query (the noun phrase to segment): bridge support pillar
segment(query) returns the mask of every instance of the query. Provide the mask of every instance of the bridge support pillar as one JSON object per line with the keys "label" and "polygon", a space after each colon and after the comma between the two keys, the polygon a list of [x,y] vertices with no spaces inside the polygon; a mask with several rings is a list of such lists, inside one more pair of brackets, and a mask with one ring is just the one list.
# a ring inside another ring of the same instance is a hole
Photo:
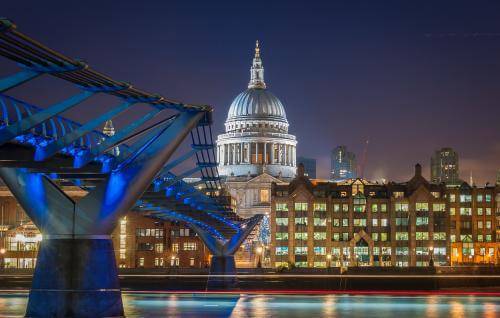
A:
{"label": "bridge support pillar", "polygon": [[225,256],[213,256],[211,260],[210,271],[208,280],[207,285],[207,290],[219,290],[238,289],[238,280],[236,276],[237,272],[235,262],[234,255],[227,255]]}
{"label": "bridge support pillar", "polygon": [[108,235],[103,237],[47,238],[42,240],[39,252],[28,303],[26,317],[123,317],[124,314],[112,242]]}

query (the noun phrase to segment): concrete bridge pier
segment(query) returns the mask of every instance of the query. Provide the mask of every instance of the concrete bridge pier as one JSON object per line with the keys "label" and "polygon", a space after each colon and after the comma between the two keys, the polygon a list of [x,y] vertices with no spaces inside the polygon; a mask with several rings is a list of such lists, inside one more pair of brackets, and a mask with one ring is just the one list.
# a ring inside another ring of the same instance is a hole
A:
{"label": "concrete bridge pier", "polygon": [[231,290],[238,289],[238,284],[237,273],[234,255],[244,241],[262,219],[262,215],[256,215],[246,221],[230,239],[224,242],[215,239],[199,231],[196,231],[213,255],[211,260],[209,276],[207,283],[207,290]]}
{"label": "concrete bridge pier", "polygon": [[101,237],[92,237],[76,236],[72,238],[56,237],[45,237],[41,243],[26,312],[26,317],[123,317],[124,313],[112,241],[106,234]]}
{"label": "concrete bridge pier", "polygon": [[207,290],[231,290],[238,289],[238,283],[237,272],[235,262],[234,255],[228,255],[224,256],[213,256],[211,260],[209,277],[207,283]]}

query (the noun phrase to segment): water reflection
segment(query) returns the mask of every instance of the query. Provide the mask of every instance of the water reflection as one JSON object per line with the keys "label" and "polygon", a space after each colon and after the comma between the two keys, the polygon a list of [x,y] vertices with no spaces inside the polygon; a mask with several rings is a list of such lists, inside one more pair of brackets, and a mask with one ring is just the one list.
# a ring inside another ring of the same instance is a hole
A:
{"label": "water reflection", "polygon": [[[229,317],[233,318],[250,317],[261,318],[266,317],[345,317],[343,316],[366,318],[391,317],[411,318],[416,317],[428,317],[432,318],[445,317],[480,317],[487,318],[500,317],[500,299],[493,297],[441,296],[409,297],[385,296],[358,296],[336,295],[323,296],[255,295],[233,294],[229,295],[203,294],[124,293],[123,300],[125,311],[127,317],[198,317],[206,318],[217,317]],[[0,293],[0,317],[23,317],[26,307],[28,294],[16,292],[8,293]]]}

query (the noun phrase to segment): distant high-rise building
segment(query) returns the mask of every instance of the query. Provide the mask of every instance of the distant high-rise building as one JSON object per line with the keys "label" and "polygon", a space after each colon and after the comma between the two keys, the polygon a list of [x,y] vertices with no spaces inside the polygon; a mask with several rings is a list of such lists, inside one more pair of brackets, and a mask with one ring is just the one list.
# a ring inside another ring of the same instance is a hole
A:
{"label": "distant high-rise building", "polygon": [[331,158],[331,176],[333,180],[346,179],[356,178],[356,158],[354,153],[347,151],[347,146],[338,146],[332,151]]}
{"label": "distant high-rise building", "polygon": [[297,163],[302,163],[304,166],[305,171],[305,175],[309,177],[311,179],[315,179],[316,177],[316,159],[312,158],[301,157],[297,157]]}
{"label": "distant high-rise building", "polygon": [[459,174],[459,163],[458,154],[451,148],[443,148],[434,152],[434,154],[431,158],[431,181],[434,183],[438,183],[455,184],[460,183]]}

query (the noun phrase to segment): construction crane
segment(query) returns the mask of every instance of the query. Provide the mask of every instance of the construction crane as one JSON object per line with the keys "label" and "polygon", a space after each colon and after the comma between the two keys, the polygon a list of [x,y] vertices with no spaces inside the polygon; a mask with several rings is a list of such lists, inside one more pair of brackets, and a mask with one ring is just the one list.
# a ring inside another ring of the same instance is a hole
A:
{"label": "construction crane", "polygon": [[365,143],[361,159],[361,162],[359,166],[359,178],[363,179],[364,177],[364,172],[366,161],[369,140],[368,138],[365,142]]}

